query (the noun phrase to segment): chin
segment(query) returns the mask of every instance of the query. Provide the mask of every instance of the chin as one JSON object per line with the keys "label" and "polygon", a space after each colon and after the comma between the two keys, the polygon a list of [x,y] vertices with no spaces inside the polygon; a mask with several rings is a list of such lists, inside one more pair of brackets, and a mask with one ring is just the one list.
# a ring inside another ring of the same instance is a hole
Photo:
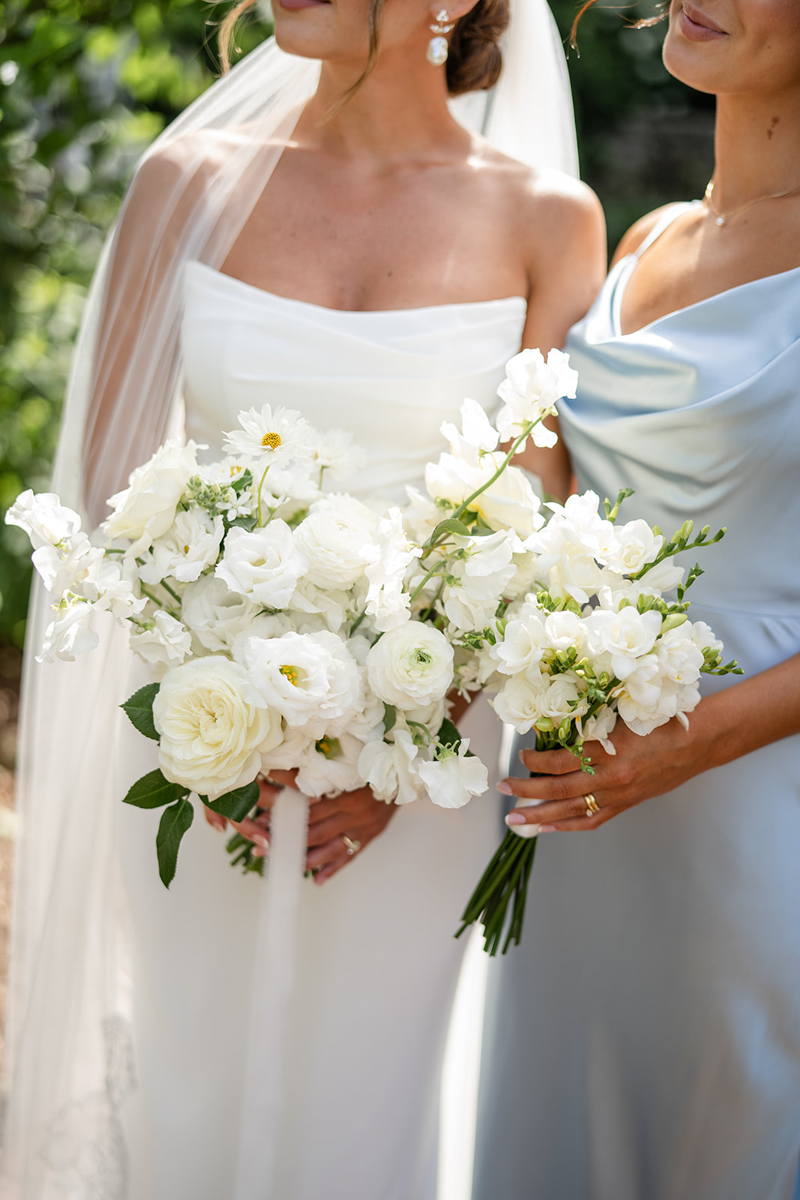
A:
{"label": "chin", "polygon": [[330,20],[331,6],[327,4],[319,4],[293,11],[280,8],[279,0],[274,1],[274,34],[277,45],[285,52],[293,55],[315,59],[324,59],[330,57],[331,41]]}
{"label": "chin", "polygon": [[671,13],[669,30],[664,42],[662,54],[664,65],[669,74],[696,91],[713,94],[729,89],[735,73],[732,68],[730,48],[726,43],[710,42],[690,42],[679,34],[675,20],[675,14]]}

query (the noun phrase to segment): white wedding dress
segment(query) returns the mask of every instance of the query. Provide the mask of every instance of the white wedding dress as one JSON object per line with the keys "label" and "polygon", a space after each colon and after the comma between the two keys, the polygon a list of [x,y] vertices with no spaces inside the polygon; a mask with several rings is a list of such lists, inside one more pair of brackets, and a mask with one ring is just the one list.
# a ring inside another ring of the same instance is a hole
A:
{"label": "white wedding dress", "polygon": [[[453,938],[464,905],[499,838],[499,805],[492,790],[460,811],[444,811],[424,801],[399,809],[384,833],[324,887],[303,883],[291,1010],[285,1042],[274,1200],[432,1200],[436,1197],[439,1083],[450,1012],[465,945]],[[367,467],[341,484],[342,489],[402,501],[405,484],[420,483],[424,464],[442,450],[441,420],[455,420],[465,395],[492,409],[505,362],[519,349],[527,306],[522,298],[378,312],[339,311],[271,295],[194,261],[186,266],[182,331],[186,435],[208,445],[207,458],[221,456],[221,431],[234,427],[239,410],[266,402],[297,408],[317,427],[349,429],[367,453]],[[130,1200],[224,1200],[232,1194],[242,1114],[253,968],[262,880],[230,869],[221,836],[198,817],[181,850],[176,879],[167,893],[157,877],[154,843],[158,815],[117,805],[116,815],[126,908],[131,915],[133,1039],[138,1085],[121,1107],[130,1175]],[[482,700],[474,706],[461,727],[495,776],[501,725]],[[117,795],[152,764],[153,745],[126,729],[118,753]],[[138,684],[140,667],[133,666],[129,684]]]}

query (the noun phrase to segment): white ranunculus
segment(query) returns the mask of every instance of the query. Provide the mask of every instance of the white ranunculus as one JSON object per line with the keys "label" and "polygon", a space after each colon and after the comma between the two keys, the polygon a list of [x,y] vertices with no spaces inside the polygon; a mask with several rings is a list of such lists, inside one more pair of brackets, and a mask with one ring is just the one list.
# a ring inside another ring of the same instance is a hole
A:
{"label": "white ranunculus", "polygon": [[[503,441],[512,440],[520,434],[525,425],[549,414],[555,414],[557,401],[563,397],[574,398],[579,374],[569,366],[569,355],[555,349],[550,350],[546,362],[539,349],[526,349],[512,358],[506,366],[506,378],[497,390],[504,403],[495,421]],[[537,446],[548,447],[555,444],[557,436],[539,424],[533,432],[533,440]]]}
{"label": "white ranunculus", "polygon": [[358,768],[362,777],[371,788],[375,797],[388,803],[394,802],[401,805],[413,802],[425,792],[415,765],[419,750],[406,730],[397,730],[393,732],[393,741],[373,740],[364,745],[358,761]]}
{"label": "white ranunculus", "polygon": [[499,435],[492,425],[485,411],[480,404],[471,399],[465,399],[460,410],[462,421],[461,432],[451,422],[443,422],[440,428],[442,435],[450,442],[451,453],[456,457],[464,460],[471,466],[478,466],[482,454],[496,450],[499,442]]}
{"label": "white ranunculus", "polygon": [[363,695],[358,666],[340,637],[327,631],[303,635],[291,631],[279,638],[267,639],[253,638],[245,645],[242,660],[263,703],[279,712],[289,726],[302,728],[315,738],[327,733],[335,736],[346,727],[351,717],[363,707]]}
{"label": "white ranunculus", "polygon": [[321,498],[312,505],[309,514],[297,528],[295,536],[298,545],[308,560],[307,579],[317,587],[348,589],[360,579],[372,557],[372,547],[379,520],[364,504],[349,495],[331,494]]}
{"label": "white ranunculus", "polygon": [[5,524],[21,527],[28,536],[35,551],[44,546],[59,546],[63,543],[68,543],[80,533],[81,521],[78,514],[62,505],[58,496],[53,493],[35,494],[29,489],[19,494],[14,502],[8,509],[5,516]]}
{"label": "white ranunculus", "polygon": [[543,653],[549,644],[545,626],[545,616],[527,603],[516,618],[508,621],[503,637],[491,649],[490,653],[497,666],[499,672],[506,675],[516,675],[538,667]]}
{"label": "white ranunculus", "polygon": [[582,722],[582,734],[586,741],[594,740],[598,741],[606,752],[612,756],[616,754],[616,749],[609,736],[614,730],[617,720],[617,710],[605,704],[597,713]]}
{"label": "white ranunculus", "polygon": [[662,536],[654,533],[645,520],[637,519],[620,526],[613,526],[616,545],[613,552],[605,557],[605,561],[611,569],[624,575],[634,574],[648,563],[653,562],[661,550],[664,540]]}
{"label": "white ranunculus", "polygon": [[224,580],[213,575],[203,575],[187,587],[182,598],[182,619],[203,647],[212,653],[229,652],[238,634],[249,627],[258,610],[246,596],[230,590]]}
{"label": "white ranunculus", "polygon": [[53,607],[57,617],[46,627],[41,653],[35,661],[51,663],[57,659],[73,662],[76,655],[91,651],[98,645],[99,637],[94,627],[92,606],[88,603],[79,600],[72,603],[65,601]]}
{"label": "white ranunculus", "polygon": [[519,734],[527,733],[541,716],[541,705],[549,677],[543,676],[533,677],[522,675],[513,675],[503,686],[491,702],[497,714],[504,723],[513,725]]}
{"label": "white ranunculus", "polygon": [[254,409],[240,412],[237,419],[241,429],[225,433],[223,448],[233,455],[246,457],[258,460],[257,471],[261,473],[270,466],[286,467],[298,462],[310,462],[313,451],[314,432],[309,424],[298,412],[280,406],[274,407],[265,402],[260,410]]}
{"label": "white ranunculus", "polygon": [[462,807],[474,796],[483,794],[488,788],[488,770],[478,757],[467,755],[470,739],[462,739],[457,753],[449,752],[436,760],[420,763],[417,774],[426,787],[430,800],[441,808],[456,809]]}
{"label": "white ranunculus", "polygon": [[549,685],[544,691],[539,704],[540,718],[550,719],[556,727],[566,718],[581,717],[587,711],[588,703],[583,693],[581,680],[570,672],[550,676]]}
{"label": "white ranunculus", "polygon": [[637,669],[639,659],[651,651],[661,630],[662,618],[658,611],[650,610],[640,613],[633,606],[627,606],[616,613],[600,609],[594,610],[586,620],[589,643],[593,653],[608,652],[611,656],[611,664],[614,674],[621,680],[625,680]]}
{"label": "white ranunculus", "polygon": [[545,619],[544,625],[548,643],[551,649],[558,651],[576,650],[579,658],[583,656],[587,643],[586,623],[576,614],[568,610],[564,610],[549,614]]}
{"label": "white ranunculus", "polygon": [[191,635],[182,623],[163,611],[159,610],[154,613],[152,621],[134,628],[131,634],[130,641],[131,648],[145,661],[157,667],[171,667],[181,664],[191,653]]}
{"label": "white ranunculus", "polygon": [[375,543],[368,549],[370,560],[366,568],[366,574],[369,584],[366,603],[366,611],[373,619],[375,627],[379,632],[385,632],[402,624],[409,619],[410,611],[409,593],[402,590],[408,568],[422,553],[421,548],[410,543],[406,534],[400,509],[393,507],[379,523]]}
{"label": "white ranunculus", "polygon": [[[470,509],[480,514],[492,530],[512,529],[523,538],[542,527],[544,520],[540,512],[540,501],[533,490],[526,473],[519,468],[509,466],[487,489],[471,503]],[[437,463],[428,463],[425,470],[425,484],[433,500],[445,500],[457,507],[466,500],[479,488],[488,483],[503,461],[502,455],[489,453],[482,456],[477,466],[471,466],[467,461],[450,454],[442,454]]]}
{"label": "white ranunculus", "polygon": [[178,505],[185,491],[190,478],[197,471],[196,454],[199,448],[192,440],[183,446],[176,440],[168,440],[148,462],[131,473],[128,488],[112,497],[107,503],[114,511],[101,527],[110,540],[120,538],[132,541],[130,555],[137,556],[147,550],[155,539],[165,534],[173,523]]}
{"label": "white ranunculus", "polygon": [[224,531],[222,516],[213,517],[202,508],[193,507],[176,514],[175,521],[166,533],[155,540],[140,569],[141,580],[149,584],[157,584],[167,577],[171,577],[182,583],[195,582],[206,568],[216,564]]}
{"label": "white ranunculus", "polygon": [[384,634],[370,650],[366,660],[370,688],[379,699],[401,708],[411,708],[428,704],[443,697],[452,685],[454,654],[452,647],[442,633],[430,625],[415,621],[411,621]]}
{"label": "white ranunculus", "polygon": [[248,597],[252,602],[271,608],[282,609],[289,603],[297,584],[307,567],[306,557],[299,548],[291,529],[283,520],[275,519],[266,526],[249,532],[238,527],[230,530],[225,540],[223,556],[214,573],[233,591]]}
{"label": "white ranunculus", "polygon": [[160,736],[159,765],[166,778],[212,800],[255,779],[261,767],[261,754],[276,745],[282,738],[280,715],[262,706],[244,668],[224,657],[211,656],[188,662],[169,670],[162,681],[153,706],[154,723]]}

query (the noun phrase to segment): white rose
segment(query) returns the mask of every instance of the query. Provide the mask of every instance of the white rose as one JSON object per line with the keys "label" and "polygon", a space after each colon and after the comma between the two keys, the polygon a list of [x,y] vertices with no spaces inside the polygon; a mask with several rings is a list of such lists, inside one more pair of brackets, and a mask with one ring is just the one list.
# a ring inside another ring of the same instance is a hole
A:
{"label": "white rose", "polygon": [[68,542],[80,532],[81,522],[78,514],[62,505],[58,496],[52,493],[35,494],[29,489],[18,495],[15,501],[6,512],[5,523],[22,528],[29,538],[35,550],[47,545],[58,546],[64,542]]}
{"label": "white rose", "polygon": [[[569,356],[557,349],[550,350],[546,361],[538,349],[526,349],[512,358],[506,366],[506,378],[497,390],[504,404],[495,422],[504,442],[519,436],[526,424],[556,411],[556,402],[563,397],[575,397],[579,373],[569,367]],[[537,446],[548,447],[555,444],[557,436],[540,424],[533,432],[533,440]]]}
{"label": "white rose", "polygon": [[364,745],[358,761],[358,768],[362,777],[371,788],[375,797],[388,803],[394,802],[400,805],[411,803],[423,794],[424,788],[414,767],[419,751],[406,730],[397,730],[393,732],[394,741],[373,740]]}
{"label": "white rose", "polygon": [[248,598],[239,593],[230,590],[224,580],[213,575],[202,575],[198,580],[187,587],[182,598],[182,620],[204,648],[214,653],[230,651],[238,634],[249,626],[258,610]]}
{"label": "white rose", "polygon": [[169,440],[161,447],[148,462],[131,473],[128,488],[112,497],[107,503],[115,511],[101,526],[109,539],[124,538],[133,542],[129,552],[136,557],[147,550],[155,539],[165,534],[174,521],[177,507],[186,489],[189,479],[197,470],[196,455],[198,447],[192,440],[182,447],[177,440]]}
{"label": "white rose", "polygon": [[419,777],[424,784],[432,802],[443,808],[456,809],[466,805],[472,797],[484,793],[488,788],[488,771],[480,759],[474,756],[467,757],[470,739],[462,739],[457,753],[449,752],[439,759],[421,763],[418,768]]}
{"label": "white rose", "polygon": [[155,666],[171,667],[182,663],[191,652],[191,635],[182,623],[159,609],[154,615],[152,621],[143,626],[136,627],[130,636],[130,646],[143,660]]}
{"label": "white rose", "polygon": [[351,715],[362,706],[363,698],[358,666],[340,637],[327,631],[303,635],[291,631],[281,637],[270,639],[252,638],[245,644],[242,660],[263,703],[281,713],[289,726],[302,728],[315,738],[327,733],[337,736],[346,726]]}
{"label": "white rose", "polygon": [[430,625],[414,621],[386,633],[370,650],[367,659],[369,685],[376,696],[385,702],[406,709],[428,704],[446,695],[452,683],[454,654],[452,647],[441,632]]}
{"label": "white rose", "polygon": [[183,583],[196,582],[204,569],[216,563],[224,531],[223,521],[220,516],[213,517],[201,508],[194,507],[177,513],[175,520],[167,533],[155,540],[140,569],[140,577],[147,584],[157,584],[167,577],[171,577]]}
{"label": "white rose", "polygon": [[349,588],[361,578],[372,556],[371,549],[378,523],[376,516],[362,503],[351,496],[332,494],[321,498],[312,505],[309,514],[296,529],[295,536],[298,545],[308,560],[307,576],[310,582],[321,588]]}
{"label": "white rose", "polygon": [[275,519],[266,526],[249,532],[238,527],[230,530],[225,541],[223,556],[215,571],[216,576],[224,581],[231,590],[246,596],[254,602],[270,608],[282,609],[289,603],[298,581],[306,570],[307,560],[297,545],[290,528],[283,520]]}
{"label": "white rose", "polygon": [[650,652],[661,630],[662,618],[658,611],[650,610],[640,613],[633,606],[627,606],[616,613],[600,609],[594,610],[586,620],[590,647],[594,653],[608,652],[611,657],[611,668],[618,679],[625,680],[636,670],[640,658]]}
{"label": "white rose", "polygon": [[187,662],[168,671],[162,682],[153,706],[154,723],[160,735],[159,765],[166,778],[212,800],[255,779],[261,767],[261,755],[282,739],[280,716],[261,705],[244,669],[226,658],[213,656]]}

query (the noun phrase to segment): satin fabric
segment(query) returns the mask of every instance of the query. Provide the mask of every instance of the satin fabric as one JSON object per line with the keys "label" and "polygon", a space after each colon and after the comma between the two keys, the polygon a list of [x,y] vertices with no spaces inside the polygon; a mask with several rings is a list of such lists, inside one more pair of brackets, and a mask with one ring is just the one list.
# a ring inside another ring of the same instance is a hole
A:
{"label": "satin fabric", "polygon": [[[497,840],[499,803],[493,791],[460,811],[444,811],[424,801],[399,809],[386,832],[322,889],[307,881],[300,904],[297,971],[284,1062],[284,1086],[275,1197],[286,1200],[431,1200],[436,1195],[439,1083],[449,1017],[465,944],[453,938],[464,903]],[[196,263],[188,265],[183,329],[187,434],[209,442],[208,456],[221,455],[221,430],[233,427],[239,408],[268,401],[298,408],[313,424],[350,429],[368,451],[368,467],[345,485],[365,494],[381,484],[396,492],[402,481],[417,483],[442,419],[455,420],[465,393],[491,408],[506,359],[518,349],[526,311],[523,299],[392,312],[341,312],[272,296]],[[158,817],[117,806],[118,840],[133,938],[133,1028],[139,1085],[122,1112],[130,1154],[131,1200],[217,1200],[231,1193],[238,1143],[252,970],[260,879],[239,877],[227,864],[222,838],[199,818],[182,846],[177,876],[168,894],[157,879],[153,841]],[[464,731],[495,777],[501,724],[482,703],[464,721]],[[133,734],[120,746],[118,792],[148,767],[149,747]]]}
{"label": "satin fabric", "polygon": [[[614,819],[592,835],[541,835],[531,885],[523,944],[490,972],[475,1200],[789,1200],[794,1195],[800,1135],[800,738],[793,736],[711,771]],[[706,619],[750,677],[800,650],[800,269],[764,278],[674,312],[627,336],[620,333],[620,302],[637,259],[629,256],[614,268],[589,314],[569,334],[567,348],[580,375],[577,398],[560,402],[561,425],[580,486],[613,498],[625,485],[636,489],[621,518],[643,517],[670,534],[687,519],[729,529],[723,542],[701,555],[705,573],[690,591],[693,619]],[[704,692],[735,685],[736,677],[704,680]]]}

